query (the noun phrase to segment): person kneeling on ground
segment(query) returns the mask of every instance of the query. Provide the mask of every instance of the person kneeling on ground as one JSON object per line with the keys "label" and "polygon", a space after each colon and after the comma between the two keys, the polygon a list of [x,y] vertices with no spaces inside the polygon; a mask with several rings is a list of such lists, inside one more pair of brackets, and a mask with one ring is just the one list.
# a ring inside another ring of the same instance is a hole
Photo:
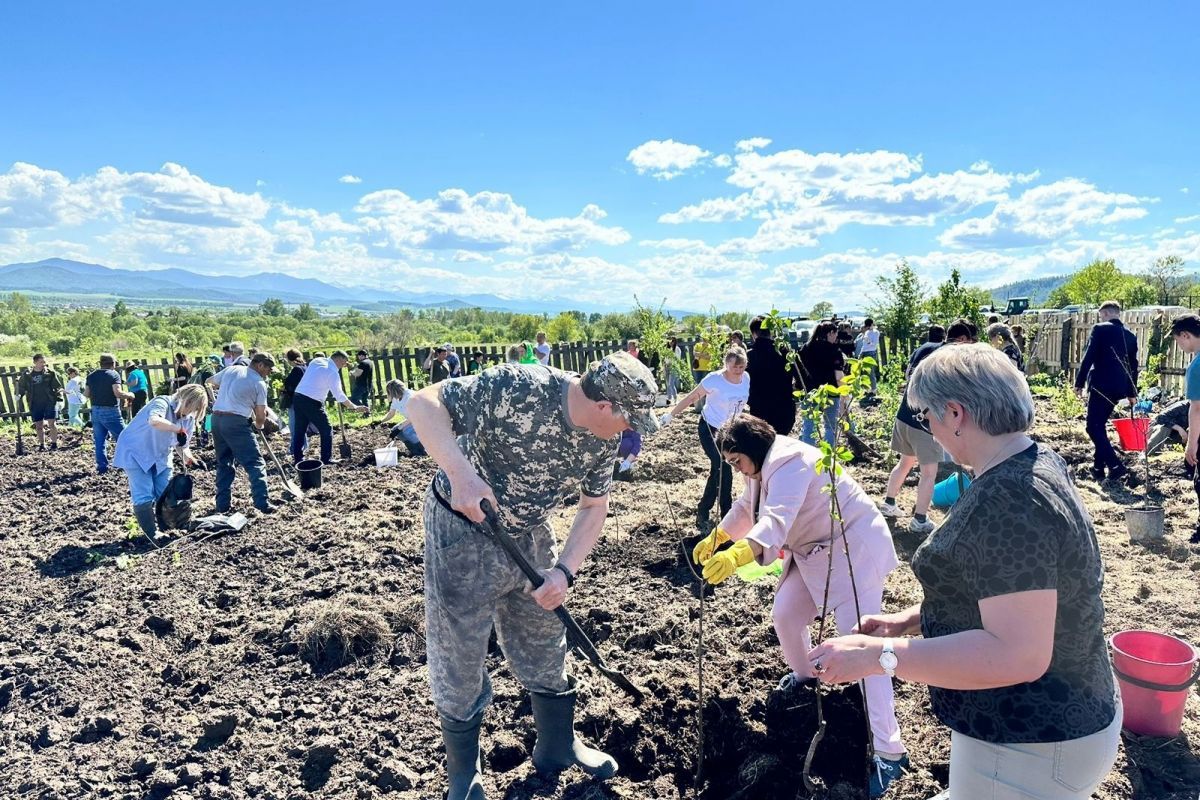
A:
{"label": "person kneeling on ground", "polygon": [[227,367],[209,378],[208,384],[218,390],[213,410],[212,431],[217,459],[216,478],[216,512],[224,515],[231,510],[231,490],[238,463],[244,468],[250,483],[254,507],[263,513],[272,513],[277,509],[270,501],[265,475],[265,463],[255,436],[256,430],[261,432],[267,419],[267,393],[265,381],[275,366],[273,358],[265,353],[257,353],[247,366],[237,365]]}
{"label": "person kneeling on ground", "polygon": [[846,683],[883,675],[928,685],[933,714],[952,729],[948,793],[938,797],[959,800],[999,797],[1086,800],[1111,769],[1119,746],[1122,715],[1104,635],[1103,566],[1092,522],[1063,459],[1026,435],[1034,420],[1034,404],[1025,378],[1004,354],[983,343],[942,348],[914,369],[907,389],[908,401],[928,423],[933,436],[959,465],[974,467],[975,477],[944,522],[914,552],[911,569],[924,590],[923,602],[893,614],[865,614],[855,634],[834,638],[813,649],[808,659],[820,681]]}
{"label": "person kneeling on ground", "polygon": [[389,411],[378,423],[385,424],[398,415],[401,421],[394,425],[390,433],[390,438],[402,440],[411,455],[424,457],[427,453],[418,436],[411,422],[407,417],[407,406],[414,393],[404,382],[398,379],[392,379],[386,384],[385,389],[389,402]]}
{"label": "person kneeling on ground", "polygon": [[[784,564],[773,607],[773,622],[791,673],[780,682],[779,690],[789,690],[814,676],[809,660],[811,645],[809,624],[817,618],[826,595],[840,633],[849,634],[858,622],[856,606],[869,615],[881,611],[885,577],[899,564],[888,525],[865,492],[846,474],[837,478],[837,495],[844,527],[835,536],[844,539],[854,571],[852,581],[841,541],[832,540],[829,520],[831,473],[817,473],[822,451],[793,438],[776,434],[769,424],[750,414],[740,414],[718,432],[717,443],[723,458],[747,478],[744,491],[713,532],[693,548],[693,559],[704,565],[703,576],[713,585],[730,577],[737,568],[753,561],[765,566],[782,554]],[[864,680],[875,758],[870,780],[870,796],[877,799],[909,763],[897,723],[891,679],[881,675]],[[716,548],[728,540],[734,545],[717,553]],[[831,574],[828,548],[834,551]]]}
{"label": "person kneeling on ground", "polygon": [[[486,661],[492,627],[513,674],[531,693],[537,736],[531,759],[538,772],[556,772],[576,765],[595,777],[608,778],[617,772],[615,759],[584,744],[573,732],[577,686],[566,670],[567,639],[555,613],[600,535],[607,513],[617,435],[631,427],[649,435],[659,428],[653,413],[657,387],[649,369],[624,352],[592,364],[582,377],[544,366],[503,365],[470,377],[447,380],[417,392],[408,403],[409,414],[421,440],[440,468],[424,500],[426,632],[430,685],[445,744],[449,800],[484,800],[478,738],[483,715],[493,696]],[[531,592],[524,574],[482,526],[487,501],[545,581]],[[570,493],[579,492],[576,516],[560,556],[548,519]]]}
{"label": "person kneeling on ground", "polygon": [[198,421],[202,420],[207,410],[208,396],[204,387],[192,384],[184,386],[172,395],[155,397],[144,406],[119,436],[112,464],[125,472],[128,480],[134,514],[140,529],[153,542],[156,533],[155,502],[165,490],[173,475],[172,452],[176,448],[186,466],[195,462],[189,447]]}
{"label": "person kneeling on ground", "polygon": [[633,466],[640,454],[642,447],[642,437],[636,430],[630,429],[622,432],[617,454],[615,478],[626,481],[631,480],[633,476]]}

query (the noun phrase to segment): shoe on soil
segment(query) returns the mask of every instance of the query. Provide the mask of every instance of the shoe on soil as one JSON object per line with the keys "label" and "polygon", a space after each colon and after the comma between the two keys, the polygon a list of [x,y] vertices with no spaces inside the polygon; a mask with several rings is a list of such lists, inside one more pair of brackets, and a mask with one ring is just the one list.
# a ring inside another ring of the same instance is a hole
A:
{"label": "shoe on soil", "polygon": [[58,443],[56,442],[52,442],[49,446],[50,451],[54,451],[58,450]]}
{"label": "shoe on soil", "polygon": [[532,757],[535,770],[545,773],[554,773],[575,765],[596,778],[607,779],[616,774],[619,766],[612,757],[601,751],[587,746],[576,736],[573,726],[576,698],[573,679],[567,692],[559,694],[532,693],[531,700],[537,735]]}
{"label": "shoe on soil", "polygon": [[264,506],[255,506],[257,511],[262,514],[273,514],[279,510],[278,506],[269,502]]}
{"label": "shoe on soil", "polygon": [[43,444],[36,445],[39,452],[43,452],[46,450],[46,446]]}
{"label": "shoe on soil", "polygon": [[1122,463],[1110,468],[1108,472],[1108,480],[1119,480],[1129,473],[1128,467]]}
{"label": "shoe on soil", "polygon": [[911,533],[922,534],[927,534],[933,531],[935,527],[934,523],[927,518],[923,523],[913,518],[909,524],[909,530]]}
{"label": "shoe on soil", "polygon": [[446,764],[448,783],[448,791],[442,796],[447,800],[486,800],[480,768],[479,735],[482,716],[482,712],[467,722],[459,722],[441,718],[441,726],[446,755]]}
{"label": "shoe on soil", "polygon": [[869,796],[874,800],[883,796],[891,782],[897,778],[910,767],[910,762],[906,754],[896,761],[883,758],[876,754],[873,758],[873,763],[870,770],[869,789]]}
{"label": "shoe on soil", "polygon": [[890,503],[885,500],[878,503],[878,509],[883,516],[889,518],[897,518],[901,516],[900,508],[894,503]]}
{"label": "shoe on soil", "polygon": [[1089,467],[1089,473],[1092,478],[1097,481],[1103,481],[1105,478],[1105,469],[1102,467]]}

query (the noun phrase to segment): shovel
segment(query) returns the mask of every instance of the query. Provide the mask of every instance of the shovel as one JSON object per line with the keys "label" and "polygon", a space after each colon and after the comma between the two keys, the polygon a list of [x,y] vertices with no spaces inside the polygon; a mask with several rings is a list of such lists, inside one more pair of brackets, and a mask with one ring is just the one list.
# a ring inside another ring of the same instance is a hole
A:
{"label": "shovel", "polygon": [[[633,698],[635,705],[644,699],[644,692],[636,686],[622,673],[607,666],[599,652],[565,607],[561,605],[553,611],[566,629],[568,640],[572,646],[596,667],[598,671]],[[490,502],[485,500],[481,505],[486,521],[485,529],[518,566],[535,589],[542,585],[544,578],[529,562],[518,546],[504,529],[497,512]]]}
{"label": "shovel", "polygon": [[271,458],[278,472],[285,491],[298,501],[304,498],[304,492],[286,474],[277,456],[266,438],[265,434],[261,429],[257,429],[264,446]]}
{"label": "shovel", "polygon": [[28,454],[23,443],[21,420],[23,413],[21,398],[18,398],[16,419],[17,441],[15,455],[22,456]]}
{"label": "shovel", "polygon": [[352,456],[351,448],[346,438],[343,411],[340,402],[337,406],[341,438],[342,442],[338,445],[339,449],[339,457],[344,461],[350,460]]}

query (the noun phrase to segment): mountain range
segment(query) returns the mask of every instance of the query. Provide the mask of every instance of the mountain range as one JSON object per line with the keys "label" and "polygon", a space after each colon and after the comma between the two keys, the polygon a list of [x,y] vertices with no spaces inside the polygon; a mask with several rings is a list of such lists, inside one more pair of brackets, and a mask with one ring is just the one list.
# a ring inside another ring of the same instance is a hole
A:
{"label": "mountain range", "polygon": [[177,268],[157,270],[128,270],[58,258],[49,258],[37,262],[15,263],[0,267],[0,292],[17,292],[53,296],[56,301],[82,304],[109,303],[115,298],[141,304],[166,305],[173,303],[244,306],[254,306],[274,297],[288,304],[308,303],[320,307],[353,308],[367,312],[385,312],[403,308],[454,308],[473,307],[522,313],[553,314],[569,309],[591,312],[626,310],[558,298],[534,300],[501,297],[489,294],[424,293],[399,290],[339,286],[315,279],[298,278],[281,273],[263,272],[246,276],[208,275]]}

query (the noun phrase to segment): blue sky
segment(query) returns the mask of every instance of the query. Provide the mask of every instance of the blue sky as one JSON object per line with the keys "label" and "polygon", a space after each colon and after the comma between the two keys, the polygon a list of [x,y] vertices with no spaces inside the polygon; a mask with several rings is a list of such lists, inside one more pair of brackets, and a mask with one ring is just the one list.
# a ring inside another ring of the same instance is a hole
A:
{"label": "blue sky", "polygon": [[820,299],[858,308],[875,278],[906,257],[931,284],[958,265],[969,280],[986,285],[1071,270],[1096,257],[1112,257],[1131,271],[1166,253],[1200,261],[1200,179],[1196,154],[1200,82],[1195,60],[1200,12],[1192,3],[1157,3],[1151,12],[1116,3],[1011,3],[997,9],[942,3],[827,5],[642,2],[593,4],[343,4],[25,4],[0,11],[7,37],[0,61],[0,263],[63,255],[128,268],[184,267],[211,273],[278,271],[342,283],[567,298],[619,304],[632,295],[682,306],[807,308]]}

